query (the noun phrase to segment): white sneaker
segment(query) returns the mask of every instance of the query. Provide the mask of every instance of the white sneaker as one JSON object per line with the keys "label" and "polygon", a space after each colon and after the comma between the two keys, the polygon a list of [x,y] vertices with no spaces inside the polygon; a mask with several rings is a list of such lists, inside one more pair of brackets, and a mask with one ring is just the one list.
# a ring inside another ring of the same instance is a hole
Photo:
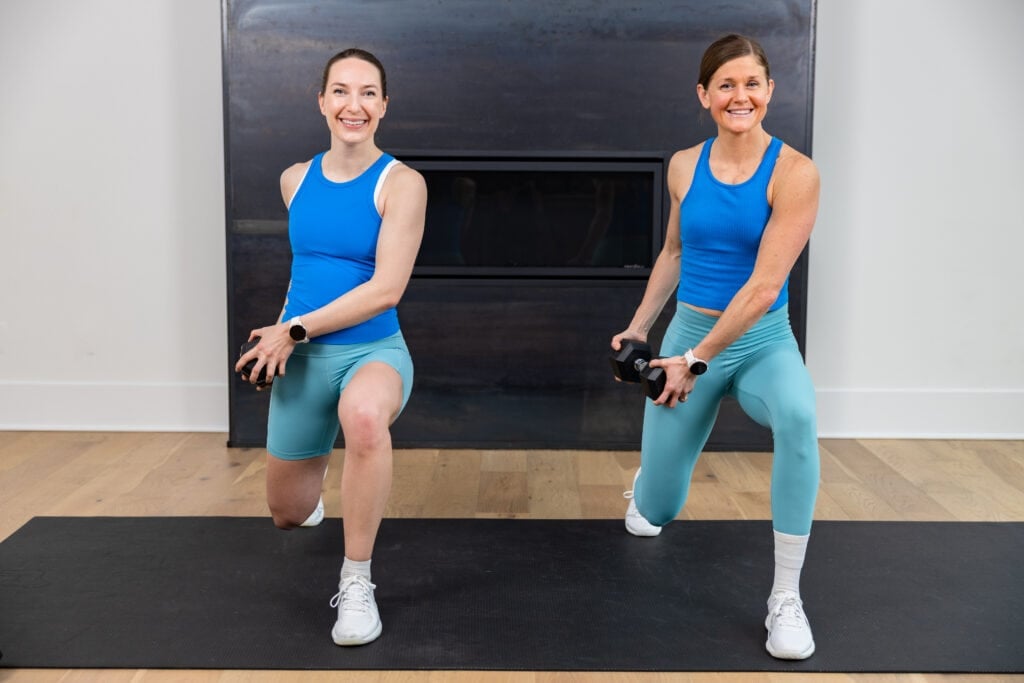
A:
{"label": "white sneaker", "polygon": [[325,514],[323,499],[321,496],[316,507],[306,520],[299,525],[301,527],[314,527],[318,525],[323,521]]}
{"label": "white sneaker", "polygon": [[[624,492],[623,497],[630,500],[625,516],[625,526],[628,532],[636,536],[645,537],[651,537],[659,535],[663,527],[654,525],[647,521],[638,510],[633,499],[633,490]],[[640,474],[639,467],[634,477],[633,485],[635,489],[636,482]]]}
{"label": "white sneaker", "polygon": [[815,646],[810,627],[802,606],[802,602],[795,592],[786,591],[772,594],[768,601],[768,615],[765,623],[768,633],[766,648],[774,658],[797,660],[809,658],[814,652]]}
{"label": "white sneaker", "polygon": [[373,593],[376,586],[363,576],[355,575],[343,579],[340,584],[338,593],[331,598],[330,606],[338,608],[338,618],[332,630],[332,636],[335,643],[341,646],[363,645],[371,642],[381,635],[382,626]]}
{"label": "white sneaker", "polygon": [[[303,527],[314,527],[319,525],[323,521],[325,512],[323,498],[321,493],[317,506],[305,521],[298,526]],[[325,468],[324,477],[324,482],[326,479],[328,468]]]}

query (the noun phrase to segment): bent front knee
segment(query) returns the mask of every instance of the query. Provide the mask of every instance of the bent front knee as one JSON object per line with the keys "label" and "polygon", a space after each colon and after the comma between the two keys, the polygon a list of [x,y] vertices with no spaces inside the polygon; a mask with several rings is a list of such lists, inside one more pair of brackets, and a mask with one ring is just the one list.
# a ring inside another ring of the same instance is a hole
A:
{"label": "bent front knee", "polygon": [[362,452],[373,452],[390,446],[389,417],[378,412],[369,410],[356,410],[342,416],[342,427],[347,451]]}
{"label": "bent front knee", "polygon": [[813,406],[805,407],[793,406],[777,416],[773,426],[773,432],[776,440],[783,439],[791,443],[816,444],[817,438],[817,429],[816,412]]}

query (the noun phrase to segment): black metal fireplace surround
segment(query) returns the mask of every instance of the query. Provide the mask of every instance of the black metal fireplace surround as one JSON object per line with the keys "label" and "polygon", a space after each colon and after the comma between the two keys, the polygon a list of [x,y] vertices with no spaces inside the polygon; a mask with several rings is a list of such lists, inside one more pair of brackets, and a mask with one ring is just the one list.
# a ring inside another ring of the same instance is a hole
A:
{"label": "black metal fireplace surround", "polygon": [[[408,0],[340,1],[222,0],[229,364],[250,329],[272,322],[280,312],[290,264],[286,216],[277,183],[281,170],[326,148],[329,136],[316,105],[319,74],[327,58],[344,47],[359,46],[378,54],[388,70],[389,115],[377,134],[380,146],[425,174],[429,193],[426,231],[414,275],[398,311],[414,361],[416,379],[411,401],[391,432],[396,447],[634,449],[639,445],[643,400],[638,387],[614,383],[607,360],[609,338],[628,324],[664,239],[668,209],[664,176],[671,153],[715,134],[695,96],[699,57],[709,41],[730,31],[754,35],[766,46],[776,87],[765,129],[803,151],[811,152],[815,0],[741,0],[719,4],[695,0]],[[230,445],[263,446],[268,398],[230,376]],[[717,450],[769,450],[771,435],[726,400],[707,448]],[[790,314],[801,349],[805,337],[807,252],[790,275]],[[651,336],[657,346],[674,307],[670,301]]]}

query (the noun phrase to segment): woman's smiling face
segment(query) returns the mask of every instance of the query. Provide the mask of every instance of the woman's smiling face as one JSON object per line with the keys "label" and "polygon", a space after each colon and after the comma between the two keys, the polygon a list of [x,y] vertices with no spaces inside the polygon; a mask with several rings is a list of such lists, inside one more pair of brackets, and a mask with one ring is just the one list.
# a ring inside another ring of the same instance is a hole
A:
{"label": "woman's smiling face", "polygon": [[754,55],[746,55],[726,62],[716,70],[710,79],[706,88],[702,85],[697,86],[698,96],[703,106],[708,110],[719,128],[737,133],[745,132],[758,126],[765,117],[774,86],[764,67]]}

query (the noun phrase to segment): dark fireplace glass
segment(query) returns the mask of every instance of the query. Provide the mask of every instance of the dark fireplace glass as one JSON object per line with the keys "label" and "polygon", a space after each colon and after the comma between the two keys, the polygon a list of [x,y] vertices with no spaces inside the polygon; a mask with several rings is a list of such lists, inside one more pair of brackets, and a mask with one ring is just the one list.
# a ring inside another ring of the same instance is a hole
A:
{"label": "dark fireplace glass", "polygon": [[406,161],[423,173],[429,190],[424,238],[417,261],[417,275],[580,276],[644,277],[649,273],[660,247],[661,221],[661,160],[646,162],[501,161],[460,160]]}

